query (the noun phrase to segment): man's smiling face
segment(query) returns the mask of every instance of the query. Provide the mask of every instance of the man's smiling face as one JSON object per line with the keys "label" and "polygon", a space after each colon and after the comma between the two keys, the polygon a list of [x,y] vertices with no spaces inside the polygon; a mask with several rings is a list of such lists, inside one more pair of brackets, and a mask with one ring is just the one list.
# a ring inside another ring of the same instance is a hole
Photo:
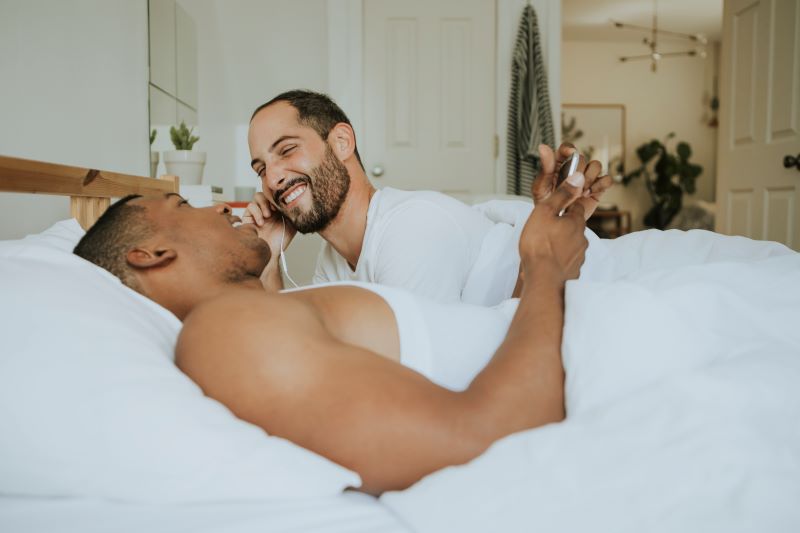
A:
{"label": "man's smiling face", "polygon": [[261,179],[264,193],[275,209],[284,214],[302,234],[324,230],[337,215],[347,195],[350,184],[350,177],[346,167],[336,156],[327,140],[322,138],[314,129],[299,122],[297,110],[287,102],[279,101],[259,111],[253,118],[250,125],[248,139],[252,162],[252,167]]}
{"label": "man's smiling face", "polygon": [[269,246],[259,238],[254,225],[235,226],[240,217],[233,216],[228,205],[218,205],[202,208],[194,208],[178,194],[170,193],[160,197],[143,197],[132,200],[131,205],[141,205],[146,208],[148,218],[157,229],[155,239],[164,246],[178,250],[180,259],[192,264],[194,268],[215,274],[222,281],[235,282],[260,276],[271,256]]}

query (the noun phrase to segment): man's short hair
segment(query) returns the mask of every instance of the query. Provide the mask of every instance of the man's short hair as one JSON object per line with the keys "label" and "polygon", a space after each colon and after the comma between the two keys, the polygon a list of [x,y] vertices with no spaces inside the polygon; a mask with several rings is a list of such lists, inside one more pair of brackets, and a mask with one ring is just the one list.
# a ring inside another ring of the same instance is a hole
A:
{"label": "man's short hair", "polygon": [[134,277],[127,263],[127,253],[153,234],[156,230],[155,225],[147,219],[145,206],[131,205],[129,201],[142,197],[138,195],[128,195],[111,205],[87,232],[76,246],[73,252],[77,255],[107,270],[116,276],[127,286],[140,292]]}
{"label": "man's short hair", "polygon": [[[310,127],[316,131],[323,140],[327,140],[329,134],[337,123],[346,123],[352,127],[350,120],[343,111],[328,95],[307,90],[292,90],[280,94],[257,108],[251,117],[251,121],[261,110],[275,103],[283,101],[288,103],[297,110],[300,124]],[[364,168],[356,145],[354,152],[362,168]]]}

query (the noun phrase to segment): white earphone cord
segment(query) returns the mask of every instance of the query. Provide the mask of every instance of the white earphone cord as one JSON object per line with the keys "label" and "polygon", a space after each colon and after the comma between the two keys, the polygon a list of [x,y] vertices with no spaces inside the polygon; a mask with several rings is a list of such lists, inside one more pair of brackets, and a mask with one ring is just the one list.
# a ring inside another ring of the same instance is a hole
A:
{"label": "white earphone cord", "polygon": [[285,257],[284,248],[285,234],[286,228],[285,219],[282,215],[282,221],[283,227],[281,240],[280,245],[280,254],[279,258],[283,273],[288,280],[295,288],[299,287],[297,283],[292,279],[288,272],[288,269]]}

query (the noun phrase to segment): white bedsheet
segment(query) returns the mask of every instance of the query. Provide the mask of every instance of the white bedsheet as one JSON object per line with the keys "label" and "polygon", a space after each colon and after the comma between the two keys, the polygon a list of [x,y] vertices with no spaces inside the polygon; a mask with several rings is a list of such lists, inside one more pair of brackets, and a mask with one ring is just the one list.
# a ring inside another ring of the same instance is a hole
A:
{"label": "white bedsheet", "polygon": [[567,421],[514,435],[500,441],[472,463],[436,472],[405,492],[385,494],[381,499],[419,533],[446,531],[558,531],[671,532],[800,531],[800,256],[779,245],[722,237],[706,232],[645,232],[607,243],[609,258],[601,274],[571,283],[568,289],[563,354],[567,378]]}
{"label": "white bedsheet", "polygon": [[90,500],[66,499],[0,498],[0,530],[4,533],[141,533],[145,532],[204,533],[410,533],[391,513],[373,498],[359,494],[347,493],[341,496],[314,500],[276,501],[190,505],[132,505]]}

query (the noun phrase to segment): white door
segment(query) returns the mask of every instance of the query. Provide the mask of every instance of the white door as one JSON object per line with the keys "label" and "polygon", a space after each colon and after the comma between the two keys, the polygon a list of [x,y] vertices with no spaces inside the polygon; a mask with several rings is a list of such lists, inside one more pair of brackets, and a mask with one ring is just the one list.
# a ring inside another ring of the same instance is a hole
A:
{"label": "white door", "polygon": [[367,173],[378,188],[388,186],[405,189],[424,189],[458,193],[488,193],[494,191],[495,75],[495,0],[364,0],[364,132],[359,144]]}
{"label": "white door", "polygon": [[781,242],[800,251],[800,171],[796,168],[784,168],[783,161],[786,155],[800,156],[800,0],[726,0],[724,6],[721,81],[721,102],[717,190],[718,205],[717,230],[725,233]]}

